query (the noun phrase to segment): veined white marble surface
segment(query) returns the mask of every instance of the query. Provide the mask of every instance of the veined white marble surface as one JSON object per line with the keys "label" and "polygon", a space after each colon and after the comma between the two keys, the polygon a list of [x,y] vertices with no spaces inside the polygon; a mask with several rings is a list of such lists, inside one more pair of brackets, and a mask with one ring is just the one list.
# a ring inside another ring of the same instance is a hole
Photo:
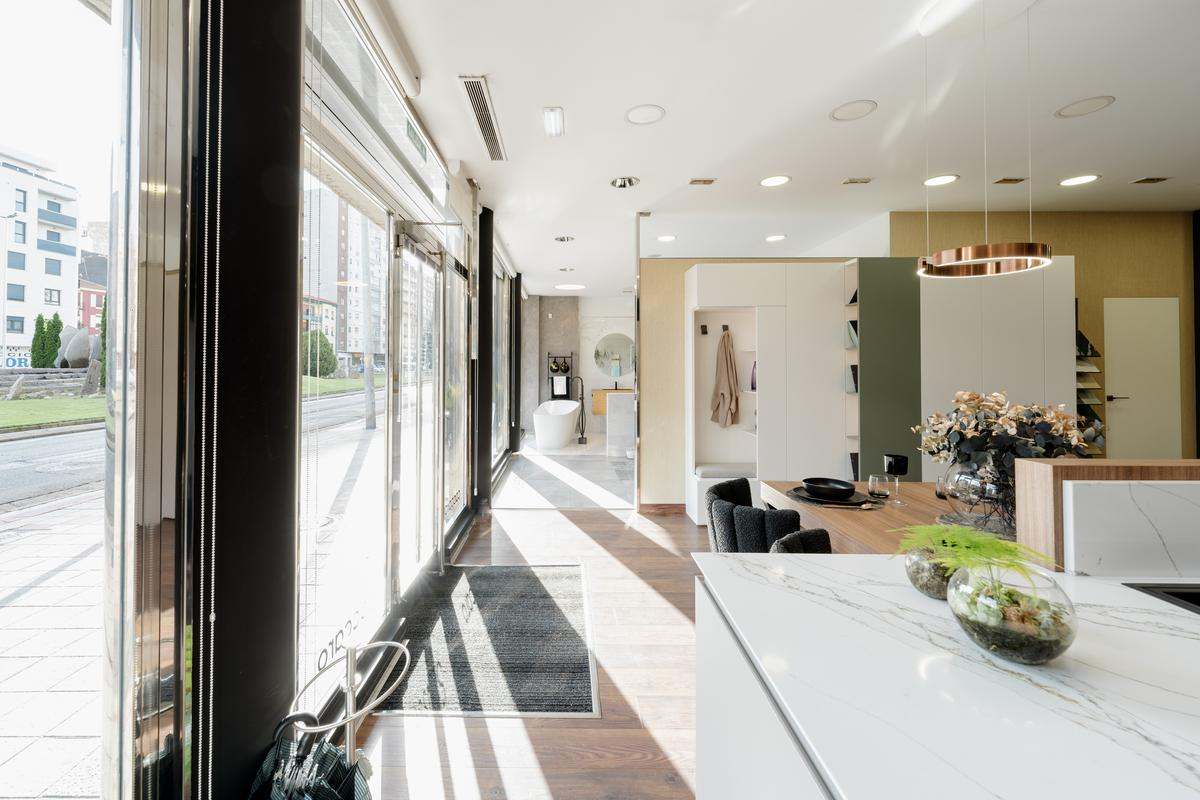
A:
{"label": "veined white marble surface", "polygon": [[1069,572],[1105,576],[1134,574],[1167,577],[1200,576],[1200,481],[1063,481],[1064,544],[1064,568]]}
{"label": "veined white marble surface", "polygon": [[946,604],[923,596],[908,583],[900,557],[842,555],[695,554],[705,582],[832,791],[845,800],[885,798],[1012,798],[1016,800],[1083,798],[1200,798],[1200,616],[1109,580],[1077,576],[1056,576],[1075,604],[1081,627],[1071,650],[1047,666],[1027,667],[1003,661],[976,647],[954,621]]}

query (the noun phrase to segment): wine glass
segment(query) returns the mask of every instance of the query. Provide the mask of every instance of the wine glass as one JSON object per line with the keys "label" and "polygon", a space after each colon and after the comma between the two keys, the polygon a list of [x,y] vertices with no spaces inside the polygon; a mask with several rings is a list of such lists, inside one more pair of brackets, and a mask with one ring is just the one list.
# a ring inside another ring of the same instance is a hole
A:
{"label": "wine glass", "polygon": [[891,493],[890,484],[891,480],[889,476],[883,475],[871,474],[868,480],[868,494],[872,499],[882,503],[887,501]]}
{"label": "wine glass", "polygon": [[892,496],[893,494],[892,504],[899,506],[906,505],[900,499],[900,478],[908,474],[909,459],[907,455],[897,454],[884,454],[883,461],[885,473],[892,478],[893,487]]}

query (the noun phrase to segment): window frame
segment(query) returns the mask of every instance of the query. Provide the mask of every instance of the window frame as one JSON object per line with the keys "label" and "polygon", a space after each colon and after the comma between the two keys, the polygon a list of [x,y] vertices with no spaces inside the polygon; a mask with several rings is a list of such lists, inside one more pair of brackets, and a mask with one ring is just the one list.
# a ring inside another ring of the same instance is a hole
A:
{"label": "window frame", "polygon": [[[6,316],[6,333],[9,333],[23,335],[25,332],[25,318],[22,316]],[[12,326],[14,322],[18,323],[17,327]]]}
{"label": "window frame", "polygon": [[[44,305],[61,306],[61,302],[62,290],[48,287],[44,289],[43,301]],[[55,297],[52,299],[52,295]]]}
{"label": "window frame", "polygon": [[15,220],[13,226],[13,242],[19,244],[27,244],[27,227],[25,221]]}
{"label": "window frame", "polygon": [[[26,302],[26,286],[23,284],[11,283],[7,283],[6,290],[6,299],[10,302]],[[17,290],[18,296],[14,296],[14,290]]]}
{"label": "window frame", "polygon": [[[61,276],[62,274],[62,259],[56,258],[51,258],[47,257],[44,261],[44,275]],[[51,263],[57,264],[57,268],[54,272],[50,268]]]}
{"label": "window frame", "polygon": [[51,230],[47,230],[45,236],[45,240],[51,242],[61,243],[62,239],[61,231]]}
{"label": "window frame", "polygon": [[18,212],[27,212],[28,196],[27,190],[18,188],[15,189],[14,206],[14,210]]}
{"label": "window frame", "polygon": [[[9,250],[6,261],[6,268],[25,271],[27,263],[27,258],[25,253],[18,251]],[[14,257],[19,257],[19,264],[14,262]]]}

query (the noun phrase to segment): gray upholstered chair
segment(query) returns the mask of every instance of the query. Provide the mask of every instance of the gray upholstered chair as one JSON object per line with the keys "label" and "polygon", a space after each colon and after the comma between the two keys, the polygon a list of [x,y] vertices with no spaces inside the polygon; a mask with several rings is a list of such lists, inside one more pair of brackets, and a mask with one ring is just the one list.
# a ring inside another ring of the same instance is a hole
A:
{"label": "gray upholstered chair", "polygon": [[705,501],[708,507],[710,548],[712,552],[736,552],[751,553],[784,552],[831,553],[828,534],[823,530],[805,531],[801,529],[799,514],[793,510],[763,509],[753,507],[749,481],[743,477],[716,484],[706,491]]}

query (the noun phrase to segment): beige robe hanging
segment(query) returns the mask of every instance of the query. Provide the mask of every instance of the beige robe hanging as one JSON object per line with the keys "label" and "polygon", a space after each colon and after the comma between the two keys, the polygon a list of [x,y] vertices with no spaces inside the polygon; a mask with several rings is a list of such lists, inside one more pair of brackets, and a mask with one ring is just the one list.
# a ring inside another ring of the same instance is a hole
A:
{"label": "beige robe hanging", "polygon": [[724,331],[718,346],[715,381],[711,404],[712,408],[711,420],[724,428],[737,424],[739,411],[739,383],[731,332]]}

